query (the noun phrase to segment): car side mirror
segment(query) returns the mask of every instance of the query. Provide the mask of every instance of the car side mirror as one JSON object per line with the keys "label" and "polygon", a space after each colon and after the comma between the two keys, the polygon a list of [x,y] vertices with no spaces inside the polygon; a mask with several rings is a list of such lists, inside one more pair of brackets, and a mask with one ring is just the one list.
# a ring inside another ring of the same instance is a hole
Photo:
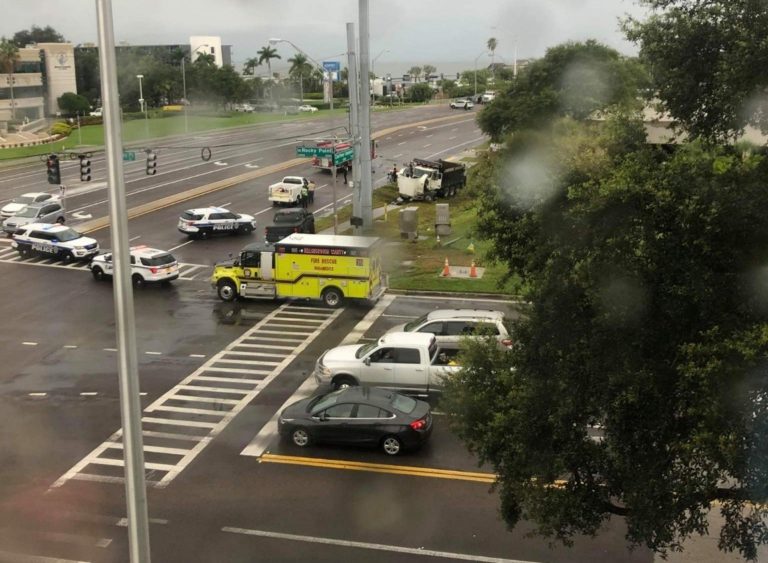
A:
{"label": "car side mirror", "polygon": [[364,363],[366,366],[370,366],[371,362],[371,361],[370,357],[366,357],[364,360]]}

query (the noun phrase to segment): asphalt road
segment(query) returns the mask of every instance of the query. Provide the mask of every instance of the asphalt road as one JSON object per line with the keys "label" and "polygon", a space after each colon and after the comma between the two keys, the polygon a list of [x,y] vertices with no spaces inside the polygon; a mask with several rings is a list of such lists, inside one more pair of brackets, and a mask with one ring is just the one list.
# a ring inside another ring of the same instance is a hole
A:
{"label": "asphalt road", "polygon": [[[207,196],[150,212],[129,222],[136,241],[173,250],[183,265],[181,278],[170,288],[150,287],[135,294],[153,561],[382,561],[464,560],[549,562],[596,561],[653,561],[647,550],[627,551],[620,520],[615,520],[595,539],[577,538],[574,548],[550,548],[544,540],[526,538],[527,525],[508,533],[498,517],[497,497],[489,491],[493,476],[464,450],[438,413],[432,441],[422,450],[392,460],[377,451],[322,447],[301,450],[281,442],[272,430],[274,417],[284,403],[315,389],[307,378],[320,352],[341,342],[378,338],[388,327],[438,307],[483,307],[515,312],[511,303],[387,296],[375,307],[349,306],[334,312],[306,302],[221,304],[208,285],[209,264],[243,245],[246,240],[227,237],[191,242],[174,229],[182,210],[214,203],[269,219],[265,187],[289,171],[280,171]],[[0,271],[6,287],[0,306],[7,327],[0,337],[3,365],[0,375],[0,476],[0,562],[68,563],[74,561],[128,561],[111,284],[95,282],[79,264],[68,267],[36,259],[20,262],[5,240],[0,245]],[[263,145],[222,149],[210,163],[198,164],[199,156],[160,156],[158,176],[141,178],[144,164],[127,167],[128,189],[136,205],[243,172],[247,163],[267,167],[292,158],[295,138],[326,126],[320,119],[209,135],[204,143],[235,144],[237,139],[262,138]],[[479,143],[480,136],[471,115],[454,114],[454,121],[406,128],[380,138],[377,181],[393,164],[415,156],[448,156]],[[0,170],[0,200],[44,187],[43,163],[28,169],[27,165]],[[377,129],[451,115],[447,108],[426,108],[376,116]],[[97,216],[105,212],[103,187],[67,196],[70,210]],[[304,164],[289,169],[292,174],[312,174],[318,182],[315,211],[332,202],[326,177]],[[93,233],[108,247],[108,228]]]}

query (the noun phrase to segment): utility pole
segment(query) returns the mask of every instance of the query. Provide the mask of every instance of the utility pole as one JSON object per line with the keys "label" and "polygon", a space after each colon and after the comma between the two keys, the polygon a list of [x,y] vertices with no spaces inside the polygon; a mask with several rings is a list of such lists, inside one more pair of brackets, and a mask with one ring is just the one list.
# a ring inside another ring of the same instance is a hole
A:
{"label": "utility pole", "polygon": [[183,85],[183,108],[185,129],[185,133],[189,132],[188,124],[187,105],[186,83],[185,62],[186,54],[184,54],[181,60],[181,64]]}
{"label": "utility pole", "polygon": [[357,67],[356,44],[354,32],[354,23],[346,23],[347,32],[348,78],[350,110],[350,134],[353,151],[353,162],[352,177],[353,181],[352,216],[353,231],[356,236],[362,234],[362,226],[357,219],[362,219],[361,161],[362,149],[359,126],[359,111],[360,83],[358,79]]}
{"label": "utility pole", "polygon": [[96,0],[97,26],[100,52],[99,63],[102,91],[106,157],[109,193],[109,214],[111,227],[114,270],[113,289],[117,338],[117,351],[125,477],[129,551],[131,563],[150,563],[150,552],[144,457],[141,421],[141,410],[135,323],[131,277],[130,256],[125,184],[122,163],[122,136],[117,82],[115,48],[111,0]]}
{"label": "utility pole", "polygon": [[369,0],[359,0],[359,23],[360,35],[359,39],[360,51],[359,63],[360,67],[360,115],[359,123],[361,142],[361,178],[360,182],[361,192],[361,216],[363,220],[363,230],[373,229],[372,195],[371,138],[370,111],[369,46],[370,42],[369,25]]}

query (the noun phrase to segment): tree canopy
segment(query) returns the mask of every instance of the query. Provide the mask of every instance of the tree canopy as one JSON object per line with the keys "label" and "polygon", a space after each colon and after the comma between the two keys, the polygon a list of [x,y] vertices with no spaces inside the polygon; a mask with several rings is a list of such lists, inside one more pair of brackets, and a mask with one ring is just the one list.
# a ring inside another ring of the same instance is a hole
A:
{"label": "tree canopy", "polygon": [[732,139],[740,135],[748,123],[768,134],[768,99],[766,95],[768,75],[765,71],[768,58],[768,3],[748,0],[640,0],[655,11],[645,20],[629,18],[624,22],[625,33],[630,40],[639,44],[641,57],[651,73],[654,92],[661,101],[662,107],[671,114],[690,135],[716,141]]}
{"label": "tree canopy", "polygon": [[90,105],[88,101],[85,97],[72,92],[66,92],[57,99],[58,107],[63,111],[65,115],[87,115],[90,108]]}
{"label": "tree canopy", "polygon": [[768,410],[768,192],[765,188],[768,160],[761,156],[691,143],[670,153],[646,144],[642,123],[618,116],[602,126],[564,118],[544,130],[515,133],[503,152],[486,155],[476,167],[471,181],[478,193],[478,229],[492,244],[491,256],[523,279],[530,307],[515,327],[516,344],[510,353],[499,352],[493,343],[469,344],[462,371],[447,384],[443,406],[467,446],[497,472],[502,515],[511,527],[524,518],[533,521],[540,533],[567,542],[579,534],[595,534],[612,514],[625,518],[628,541],[660,551],[677,548],[686,537],[707,532],[707,515],[715,501],[726,522],[720,531],[720,547],[754,559],[757,545],[768,539]]}
{"label": "tree canopy", "polygon": [[646,77],[643,68],[637,61],[622,56],[616,51],[593,40],[582,43],[571,42],[553,47],[547,50],[545,57],[530,64],[480,115],[478,121],[482,130],[497,141],[509,132],[532,127],[537,127],[559,116],[569,116],[582,121],[596,111],[613,106],[628,106],[638,105],[638,89],[645,84]]}
{"label": "tree canopy", "polygon": [[12,39],[13,43],[22,48],[28,45],[38,43],[59,43],[67,41],[64,37],[49,25],[43,28],[33,24],[29,30],[22,30],[15,33]]}

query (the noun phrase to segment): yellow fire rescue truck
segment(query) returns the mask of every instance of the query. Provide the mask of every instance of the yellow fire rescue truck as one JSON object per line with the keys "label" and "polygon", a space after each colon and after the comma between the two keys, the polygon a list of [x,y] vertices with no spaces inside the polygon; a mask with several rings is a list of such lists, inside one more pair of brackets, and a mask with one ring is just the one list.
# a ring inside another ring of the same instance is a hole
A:
{"label": "yellow fire rescue truck", "polygon": [[354,299],[377,300],[386,289],[381,268],[380,252],[382,244],[382,239],[371,237],[294,233],[272,245],[260,243],[249,244],[241,252],[238,258],[215,264],[211,282],[222,300],[231,301],[238,297],[251,298],[297,298],[320,299],[328,307],[338,307],[345,298]]}

